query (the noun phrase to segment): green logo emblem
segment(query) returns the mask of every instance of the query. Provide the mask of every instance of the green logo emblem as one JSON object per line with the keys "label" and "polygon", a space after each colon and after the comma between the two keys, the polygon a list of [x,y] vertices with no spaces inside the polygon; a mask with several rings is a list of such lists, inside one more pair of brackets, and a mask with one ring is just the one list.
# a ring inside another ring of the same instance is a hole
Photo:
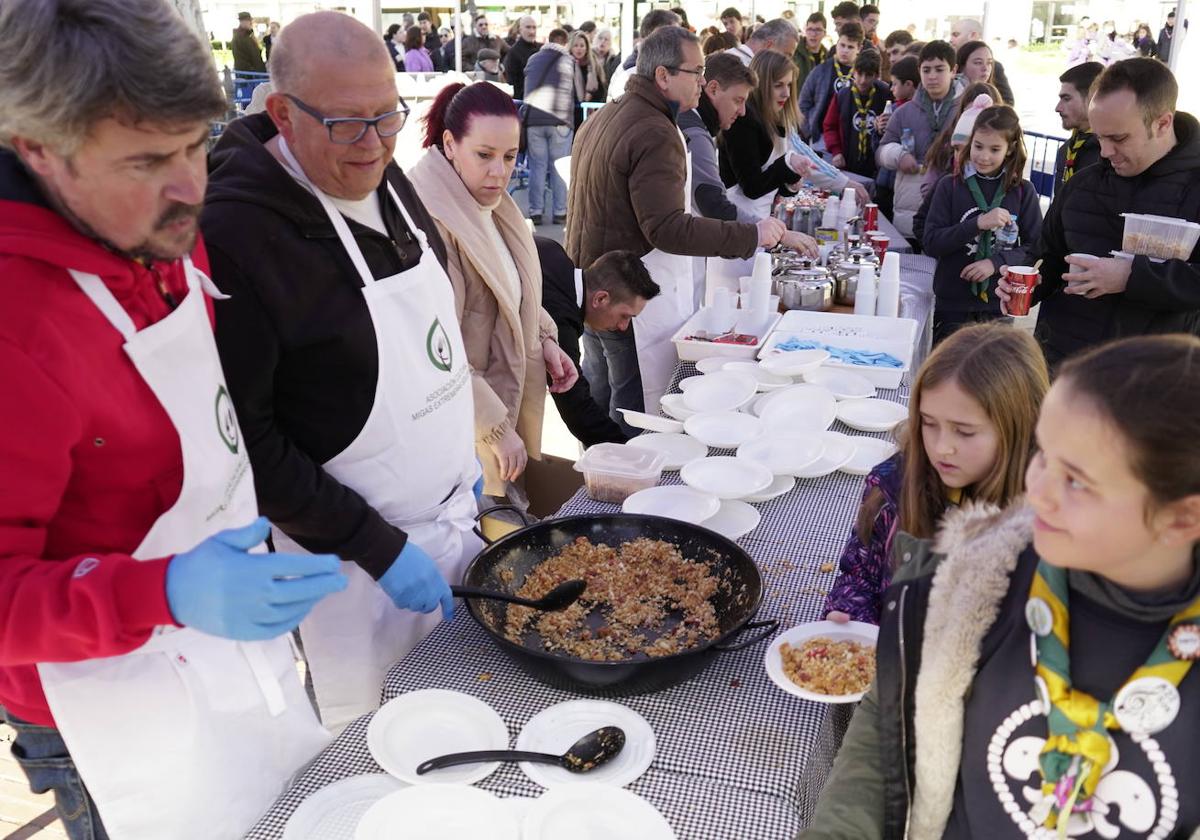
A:
{"label": "green logo emblem", "polygon": [[451,344],[449,338],[439,319],[435,319],[427,333],[426,344],[427,355],[434,367],[445,372],[450,372],[453,360]]}
{"label": "green logo emblem", "polygon": [[231,400],[225,386],[221,385],[218,389],[215,401],[215,413],[218,432],[223,442],[230,451],[235,454],[238,452],[239,440],[239,429]]}

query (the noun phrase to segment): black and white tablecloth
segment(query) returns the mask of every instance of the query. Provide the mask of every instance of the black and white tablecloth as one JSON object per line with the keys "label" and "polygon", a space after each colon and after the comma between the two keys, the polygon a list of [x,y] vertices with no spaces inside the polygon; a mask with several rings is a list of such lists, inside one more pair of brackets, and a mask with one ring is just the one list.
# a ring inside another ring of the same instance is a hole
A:
{"label": "black and white tablecloth", "polygon": [[[681,840],[783,840],[794,836],[811,812],[853,708],[822,705],[788,695],[769,681],[763,663],[768,640],[742,650],[717,654],[706,670],[679,686],[652,694],[617,699],[644,716],[654,729],[658,751],[649,771],[628,787],[651,802],[666,816]],[[763,521],[739,542],[760,566],[766,588],[758,619],[779,619],[781,630],[819,618],[823,601],[836,576],[836,563],[860,504],[862,478],[836,473],[818,479],[798,480],[795,490],[759,506]],[[537,683],[518,668],[460,607],[453,622],[445,623],[388,673],[382,695],[383,702],[405,692],[429,687],[463,691],[488,703],[508,725],[512,743],[526,722],[545,707],[581,696]],[[278,840],[295,806],[315,790],[350,775],[381,772],[365,744],[369,715],[356,720],[306,769],[246,837],[256,840]],[[543,790],[525,777],[516,764],[506,764],[478,785],[500,796],[537,797]],[[563,506],[558,515],[619,512],[618,506],[593,501],[581,490]],[[693,364],[680,364],[675,371],[672,391],[682,377],[696,373]],[[903,403],[907,387],[878,394]],[[678,483],[678,472],[666,473],[663,483]],[[833,430],[863,435],[838,423]]]}

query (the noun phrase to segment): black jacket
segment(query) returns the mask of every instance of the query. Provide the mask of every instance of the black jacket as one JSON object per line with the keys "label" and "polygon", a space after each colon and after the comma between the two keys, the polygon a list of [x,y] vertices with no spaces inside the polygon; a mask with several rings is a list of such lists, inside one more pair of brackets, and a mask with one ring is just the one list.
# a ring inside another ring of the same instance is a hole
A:
{"label": "black jacket", "polygon": [[[1101,158],[1099,142],[1095,135],[1089,132],[1086,136],[1083,144],[1076,153],[1074,173],[1077,174],[1087,167],[1100,162]],[[1063,187],[1063,178],[1066,162],[1066,157],[1070,141],[1069,137],[1067,141],[1060,145],[1056,155],[1054,170],[1054,187],[1053,194],[1057,195]]]}
{"label": "black jacket", "polygon": [[994,61],[992,84],[1000,94],[1005,104],[1015,107],[1014,95],[1003,65],[998,61]]}
{"label": "black jacket", "polygon": [[525,95],[524,79],[525,67],[529,59],[541,49],[542,43],[532,43],[519,38],[504,57],[503,64],[506,79],[513,87],[513,99],[518,100],[523,100]]}
{"label": "black jacket", "polygon": [[728,189],[738,185],[747,198],[756,199],[802,179],[787,166],[785,154],[764,170],[764,166],[774,150],[774,138],[779,132],[778,128],[766,126],[754,103],[747,100],[745,114],[736,120],[727,131],[722,132],[718,140],[721,178]]}
{"label": "black jacket", "polygon": [[1066,255],[1076,253],[1104,256],[1122,248],[1123,213],[1144,213],[1200,222],[1200,125],[1191,114],[1175,113],[1176,147],[1144,172],[1134,177],[1118,176],[1106,159],[1070,178],[1048,211],[1037,250],[1043,261],[1041,268],[1042,281],[1035,291],[1035,299],[1043,302],[1035,333],[1052,367],[1072,354],[1105,341],[1126,336],[1174,332],[1200,334],[1200,247],[1196,248],[1189,259],[1153,263],[1146,256],[1135,257],[1126,291],[1093,299],[1065,294]]}
{"label": "black jacket", "polygon": [[[981,234],[977,222],[980,212],[965,179],[956,175],[946,175],[940,179],[930,197],[928,212],[923,224],[922,253],[938,260],[932,284],[936,298],[935,308],[940,312],[990,312],[1000,317],[1000,303],[994,292],[994,275],[989,280],[989,298],[986,302],[971,294],[969,282],[960,277],[963,269],[980,259],[976,251]],[[995,251],[990,258],[996,269],[1003,265],[1028,265],[1028,252],[1038,240],[1042,222],[1038,195],[1031,182],[1023,180],[1020,185],[1007,191],[1000,205],[1017,218],[1020,239],[1015,248]],[[985,200],[989,202],[995,197],[1000,180],[979,178],[978,183]]]}
{"label": "black jacket", "polygon": [[[379,578],[404,546],[406,535],[389,524],[356,493],[329,476],[320,465],[347,447],[363,427],[374,403],[378,366],[376,337],[362,292],[362,283],[318,200],[290,176],[262,145],[277,133],[269,117],[264,113],[231,122],[210,157],[208,193],[201,221],[215,283],[231,298],[215,302],[217,340],[227,381],[249,449],[260,511],[309,551],[337,553]],[[419,260],[420,248],[381,184],[383,215],[390,237],[348,221],[374,277],[385,277],[410,268]],[[391,163],[386,174],[414,221],[423,229],[443,266],[446,262],[446,251],[434,224],[399,167]]]}
{"label": "black jacket", "polygon": [[[543,282],[543,306],[553,319],[558,329],[558,343],[581,372],[580,341],[584,328],[583,310],[578,300],[575,283],[575,267],[561,245],[550,238],[535,236]],[[597,404],[590,393],[589,384],[582,373],[568,392],[552,395],[560,415],[572,434],[586,447],[605,442],[625,443],[629,438],[610,417],[608,411]]]}

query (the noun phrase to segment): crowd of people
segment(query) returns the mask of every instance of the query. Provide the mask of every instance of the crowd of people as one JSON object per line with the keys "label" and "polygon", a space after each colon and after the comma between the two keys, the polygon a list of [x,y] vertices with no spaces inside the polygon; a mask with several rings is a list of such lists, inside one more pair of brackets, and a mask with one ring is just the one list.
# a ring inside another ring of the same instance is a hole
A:
{"label": "crowd of people", "polygon": [[[880,624],[877,679],[857,711],[805,838],[1003,837],[1104,826],[1103,837],[1197,836],[1199,784],[1200,601],[1200,261],[1121,254],[1123,212],[1200,221],[1200,123],[1177,108],[1178,81],[1157,57],[1079,63],[1062,73],[1057,111],[1070,134],[1055,165],[1055,194],[1045,215],[1024,170],[1026,151],[1011,88],[976,20],[955,20],[949,41],[879,33],[879,8],[840,1],[825,15],[750,22],[734,7],[698,34],[680,10],[651,10],[624,61],[602,28],[555,26],[540,43],[535,19],[522,17],[503,40],[478,16],[460,47],[484,76],[442,87],[420,123],[420,158],[404,171],[393,158],[411,111],[396,91],[396,69],[445,68],[450,36],[428,12],[384,37],[338,11],[312,12],[272,33],[264,109],[232,121],[209,151],[210,124],[229,108],[207,45],[161,0],[10,0],[0,6],[0,353],[0,424],[0,701],[33,791],[52,791],[71,840],[239,837],[336,732],[378,705],[383,674],[455,610],[451,587],[481,547],[474,520],[484,502],[522,501],[529,460],[539,458],[546,393],[583,446],[631,438],[620,409],[656,411],[677,361],[671,339],[724,272],[736,277],[763,248],[819,255],[819,242],[776,219],[773,204],[808,184],[875,199],[915,247],[934,259],[934,351],[914,376],[898,454],[872,469],[825,615]],[[1041,786],[1023,803],[996,781],[999,750],[1016,737],[1036,739]],[[1034,335],[1012,326],[1006,265],[1039,267]],[[565,242],[539,235],[508,191],[523,146],[530,157],[532,222],[565,222]],[[1136,788],[1156,798],[1158,819],[1144,825],[1105,803]],[[234,38],[245,61],[260,49],[247,14]],[[313,702],[294,670],[293,631],[302,643]],[[552,164],[571,155],[569,190]],[[582,120],[581,103],[608,103]]]}

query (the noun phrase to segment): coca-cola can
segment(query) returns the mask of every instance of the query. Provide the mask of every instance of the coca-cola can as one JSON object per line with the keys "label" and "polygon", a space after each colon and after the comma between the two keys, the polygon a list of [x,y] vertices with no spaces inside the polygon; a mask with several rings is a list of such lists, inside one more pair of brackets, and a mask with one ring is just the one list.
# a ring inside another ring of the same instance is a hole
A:
{"label": "coca-cola can", "polygon": [[874,203],[868,203],[864,206],[862,215],[865,231],[875,231],[878,227],[878,205]]}

